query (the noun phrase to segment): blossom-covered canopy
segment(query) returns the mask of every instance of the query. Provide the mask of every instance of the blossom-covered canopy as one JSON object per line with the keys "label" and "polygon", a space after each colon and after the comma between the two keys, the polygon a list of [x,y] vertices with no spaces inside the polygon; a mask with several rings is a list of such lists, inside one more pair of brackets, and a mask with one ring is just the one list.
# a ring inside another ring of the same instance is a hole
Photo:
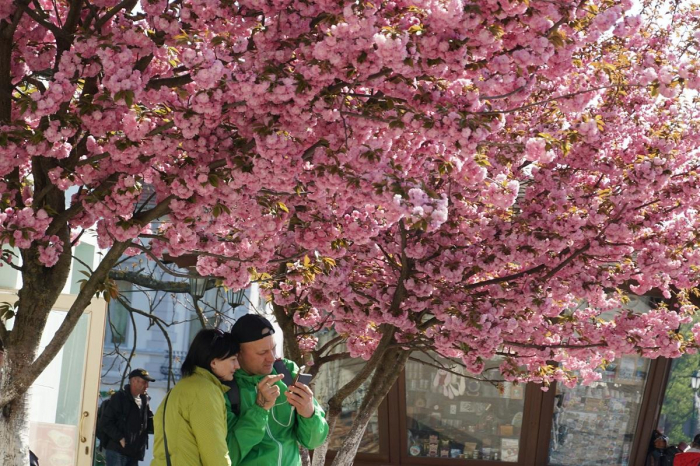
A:
{"label": "blossom-covered canopy", "polygon": [[[697,284],[698,115],[692,97],[700,85],[696,56],[696,15],[679,5],[672,23],[662,21],[629,0],[397,0],[393,1],[285,0],[88,0],[17,0],[0,4],[3,35],[11,38],[8,79],[0,83],[0,159],[1,243],[36,250],[42,265],[53,268],[70,247],[67,231],[79,232],[96,224],[101,247],[135,241],[134,253],[148,247],[153,255],[199,253],[198,272],[219,277],[231,288],[246,287],[252,278],[265,282],[275,303],[286,306],[301,326],[331,326],[347,336],[351,354],[368,358],[385,329],[395,329],[398,343],[461,358],[472,371],[480,372],[484,360],[503,354],[505,377],[544,382],[569,379],[573,370],[592,380],[594,368],[623,353],[673,357],[694,346],[674,332],[693,310],[688,291]],[[645,313],[617,312],[602,320],[600,313],[620,309],[629,293],[641,294],[659,290],[672,304]],[[160,208],[157,224],[146,213]]]}

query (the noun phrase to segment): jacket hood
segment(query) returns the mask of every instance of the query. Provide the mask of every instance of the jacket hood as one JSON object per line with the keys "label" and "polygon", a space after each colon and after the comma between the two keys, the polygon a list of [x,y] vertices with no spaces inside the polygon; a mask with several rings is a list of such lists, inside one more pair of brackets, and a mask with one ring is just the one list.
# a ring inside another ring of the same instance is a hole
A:
{"label": "jacket hood", "polygon": [[218,387],[225,393],[229,390],[229,387],[223,385],[219,379],[211,372],[207,370],[200,367],[195,367],[193,375],[197,375],[203,377],[212,382]]}

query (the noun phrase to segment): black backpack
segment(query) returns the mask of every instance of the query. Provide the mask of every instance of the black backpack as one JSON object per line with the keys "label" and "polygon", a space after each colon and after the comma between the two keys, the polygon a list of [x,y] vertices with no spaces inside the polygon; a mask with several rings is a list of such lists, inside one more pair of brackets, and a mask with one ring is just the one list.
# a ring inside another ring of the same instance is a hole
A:
{"label": "black backpack", "polygon": [[[236,416],[240,416],[240,390],[237,383],[234,378],[232,381],[222,382],[231,389],[227,392],[227,395],[231,404],[232,411]],[[287,386],[291,386],[294,380],[291,373],[281,359],[275,361],[273,366],[277,373],[285,375],[282,380]]]}
{"label": "black backpack", "polygon": [[104,400],[100,405],[97,412],[97,422],[95,434],[96,438],[99,440],[101,448],[105,448],[109,440],[109,438],[107,434],[102,427],[102,416],[107,406],[111,400],[111,397]]}
{"label": "black backpack", "polygon": [[659,458],[659,466],[673,466],[675,455],[682,452],[677,446],[670,446],[663,450],[663,454]]}

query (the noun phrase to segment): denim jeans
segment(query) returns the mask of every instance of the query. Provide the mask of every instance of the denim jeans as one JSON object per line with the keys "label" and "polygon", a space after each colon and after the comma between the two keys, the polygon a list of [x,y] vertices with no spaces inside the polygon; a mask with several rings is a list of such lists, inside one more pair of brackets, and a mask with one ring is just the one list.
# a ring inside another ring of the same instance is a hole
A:
{"label": "denim jeans", "polygon": [[132,458],[122,455],[115,451],[106,449],[105,452],[106,466],[138,466],[138,459]]}

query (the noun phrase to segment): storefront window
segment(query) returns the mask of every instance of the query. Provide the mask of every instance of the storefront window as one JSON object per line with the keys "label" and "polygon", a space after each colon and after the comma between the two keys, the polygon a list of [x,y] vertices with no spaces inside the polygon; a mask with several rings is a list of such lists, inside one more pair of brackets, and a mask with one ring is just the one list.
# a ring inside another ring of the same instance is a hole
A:
{"label": "storefront window", "polygon": [[587,386],[578,385],[571,389],[558,384],[556,393],[549,454],[549,465],[554,466],[585,466],[590,465],[627,466],[636,428],[650,360],[632,356],[628,356],[615,361],[602,371],[602,380]]}
{"label": "storefront window", "polygon": [[[657,429],[668,436],[670,445],[676,445],[681,442],[689,444],[695,435],[700,432],[700,400],[698,393],[700,382],[700,354],[686,354],[681,357],[673,360],[665,392],[660,416]],[[696,314],[693,318],[693,322],[681,326],[680,332],[692,340],[692,328],[700,319],[700,315]]]}
{"label": "storefront window", "polygon": [[[314,393],[317,399],[326,410],[330,398],[357,374],[366,362],[360,359],[344,359],[324,364],[313,383]],[[343,403],[341,416],[337,421],[329,445],[329,450],[339,450],[344,439],[349,433],[358,410],[366,392],[367,382],[350,395]],[[371,417],[358,450],[361,453],[380,453],[379,417],[376,411]],[[319,346],[335,336],[335,332],[328,332],[319,336]]]}
{"label": "storefront window", "polygon": [[[520,438],[524,404],[524,385],[490,383],[477,380],[468,373],[463,372],[462,367],[447,360],[422,355],[417,357],[421,361],[408,361],[406,368],[406,410],[408,425],[408,455],[415,457],[432,457],[476,459],[509,462],[517,462],[520,449]],[[497,367],[500,361],[493,361],[487,366],[487,373],[498,374],[498,370],[488,370]],[[447,370],[439,368],[443,365]]]}

